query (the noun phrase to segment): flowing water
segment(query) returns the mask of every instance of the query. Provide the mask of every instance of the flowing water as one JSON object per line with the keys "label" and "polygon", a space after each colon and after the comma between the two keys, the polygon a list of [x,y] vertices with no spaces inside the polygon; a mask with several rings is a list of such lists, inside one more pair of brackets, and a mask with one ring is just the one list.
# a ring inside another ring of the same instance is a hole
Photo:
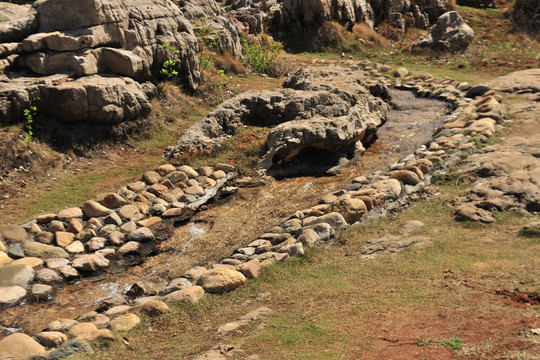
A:
{"label": "flowing water", "polygon": [[0,315],[0,338],[14,331],[24,331],[32,334],[43,330],[48,323],[59,318],[75,318],[79,315],[95,309],[99,302],[112,296],[124,294],[132,284],[139,283],[149,292],[156,291],[165,286],[168,281],[179,276],[190,267],[198,265],[208,265],[228,256],[237,248],[246,245],[266,230],[281,223],[296,211],[313,206],[324,195],[339,189],[356,177],[387,169],[389,165],[406,156],[430,140],[434,132],[442,122],[448,109],[446,103],[436,100],[416,98],[411,92],[392,90],[393,100],[399,107],[390,112],[388,122],[378,130],[379,139],[368,148],[360,162],[346,169],[337,177],[298,177],[275,181],[271,185],[252,188],[241,188],[236,194],[212,204],[206,210],[196,214],[189,223],[177,228],[173,237],[161,244],[160,253],[145,260],[142,264],[111,274],[85,279],[58,290],[56,298],[51,302],[43,304],[32,304],[4,309]]}

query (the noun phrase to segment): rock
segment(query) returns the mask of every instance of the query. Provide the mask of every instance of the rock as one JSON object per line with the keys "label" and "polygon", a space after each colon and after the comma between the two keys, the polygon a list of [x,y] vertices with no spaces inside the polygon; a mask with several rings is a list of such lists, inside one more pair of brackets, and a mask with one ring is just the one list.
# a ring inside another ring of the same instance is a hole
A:
{"label": "rock", "polygon": [[161,177],[157,172],[153,171],[149,171],[144,173],[141,179],[143,181],[147,184],[150,185],[157,183],[161,180]]}
{"label": "rock", "polygon": [[12,305],[17,303],[26,297],[26,291],[23,287],[17,286],[9,286],[5,287],[3,285],[0,289],[0,305]]}
{"label": "rock", "polygon": [[187,165],[183,165],[178,168],[178,171],[182,172],[187,175],[189,179],[194,179],[198,177],[199,175],[193,168]]}
{"label": "rock", "polygon": [[189,178],[188,177],[184,172],[179,171],[175,171],[167,175],[167,179],[168,179],[173,183],[175,184],[183,182],[187,182]]}
{"label": "rock", "polygon": [[77,240],[72,243],[65,248],[67,252],[68,252],[71,254],[78,254],[83,253],[85,252],[85,248],[83,243],[82,242]]}
{"label": "rock", "polygon": [[53,233],[55,233],[59,231],[64,231],[65,229],[64,225],[61,221],[55,220],[54,220],[50,222],[49,227],[49,231]]}
{"label": "rock", "polygon": [[113,331],[128,331],[136,327],[141,321],[137,315],[133,314],[126,314],[114,319],[109,323],[108,327]]}
{"label": "rock", "polygon": [[139,220],[142,216],[139,211],[138,208],[132,205],[124,205],[118,210],[118,214],[123,218],[129,221],[135,221]]}
{"label": "rock", "polygon": [[59,319],[48,324],[46,328],[46,330],[51,331],[68,332],[71,328],[79,323],[78,321],[71,319]]}
{"label": "rock", "polygon": [[98,330],[95,324],[91,323],[84,322],[82,323],[78,323],[74,325],[69,329],[68,334],[70,338],[86,340],[90,341],[96,339],[98,336]]}
{"label": "rock", "polygon": [[332,203],[330,207],[330,211],[340,213],[344,218],[347,223],[352,224],[360,220],[367,215],[368,211],[366,205],[362,200],[355,198],[342,198]]}
{"label": "rock", "polygon": [[455,216],[456,220],[461,221],[477,221],[485,223],[492,223],[496,221],[489,211],[476,207],[471,204],[464,204],[456,209]]}
{"label": "rock", "polygon": [[192,282],[192,283],[196,283],[201,276],[208,271],[206,268],[199,266],[188,269],[186,272],[183,273],[181,277],[185,278]]}
{"label": "rock", "polygon": [[390,175],[392,179],[396,179],[407,185],[414,185],[419,184],[420,180],[418,176],[415,172],[407,170],[397,170],[391,172]]}
{"label": "rock", "polygon": [[430,238],[423,236],[402,236],[390,235],[385,237],[376,239],[369,240],[360,250],[360,253],[364,255],[365,258],[372,258],[376,256],[393,254],[412,246],[423,246],[432,242]]}
{"label": "rock", "polygon": [[35,274],[34,270],[28,265],[20,264],[22,265],[8,265],[0,266],[0,287],[6,287],[15,286],[26,287],[29,283],[33,281]]}
{"label": "rock", "polygon": [[57,214],[53,213],[49,213],[51,214],[44,214],[36,217],[36,219],[37,223],[41,224],[45,224],[49,223],[57,218]]}
{"label": "rock", "polygon": [[242,285],[246,282],[245,276],[241,273],[235,270],[224,268],[219,269],[213,269],[206,272],[201,276],[197,282],[197,284],[203,287],[205,291],[212,293],[220,293],[232,290]]}
{"label": "rock", "polygon": [[16,244],[12,246],[8,253],[11,258],[16,259],[24,258],[25,254],[21,246],[21,244]]}
{"label": "rock", "polygon": [[314,218],[310,218],[304,219],[304,226],[311,226],[319,224],[326,223],[332,227],[337,230],[341,230],[347,228],[348,224],[340,213],[334,212],[318,217]]}
{"label": "rock", "polygon": [[87,341],[80,339],[74,339],[65,342],[59,347],[55,349],[48,355],[47,360],[59,360],[64,359],[74,354],[81,353],[92,353],[93,351],[92,347],[88,343]]}
{"label": "rock", "polygon": [[129,242],[121,246],[118,250],[118,251],[121,255],[125,255],[129,254],[136,253],[138,252],[141,246],[141,243],[137,241],[129,241]]}
{"label": "rock", "polygon": [[109,234],[109,241],[111,245],[116,246],[122,245],[124,242],[125,236],[126,235],[121,232],[118,231],[114,231]]}
{"label": "rock", "polygon": [[148,228],[142,227],[132,232],[128,235],[127,240],[131,241],[144,242],[153,241],[155,238],[153,232]]}
{"label": "rock", "polygon": [[319,223],[321,224],[317,224],[309,226],[304,227],[302,231],[305,231],[312,230],[317,234],[321,241],[325,242],[330,240],[334,238],[336,234],[335,230],[332,226],[327,223]]}
{"label": "rock", "polygon": [[66,231],[76,234],[83,230],[83,226],[80,221],[76,218],[71,218],[68,222],[68,227],[67,225]]}
{"label": "rock", "polygon": [[107,208],[111,209],[115,209],[122,206],[127,204],[127,201],[123,197],[118,194],[114,193],[110,193],[106,195],[105,195],[101,202],[101,204]]}
{"label": "rock", "polygon": [[81,240],[79,241],[85,242],[96,236],[97,236],[96,232],[94,229],[88,228],[86,229],[84,229],[77,234],[76,239]]}
{"label": "rock", "polygon": [[22,360],[31,355],[43,355],[46,353],[46,349],[41,345],[30,337],[22,333],[15,333],[6,337],[0,341],[0,358],[5,359]]}
{"label": "rock", "polygon": [[74,234],[70,232],[61,231],[57,231],[55,234],[56,241],[56,245],[60,247],[64,247],[64,248],[70,244],[74,241],[75,234]]}
{"label": "rock", "polygon": [[0,236],[2,236],[4,240],[10,243],[23,243],[28,239],[28,235],[26,231],[23,227],[15,225],[5,225],[0,227]]}
{"label": "rock", "polygon": [[48,284],[55,283],[59,283],[63,282],[63,279],[54,270],[50,269],[42,269],[37,271],[36,275],[36,279],[41,282]]}
{"label": "rock", "polygon": [[204,195],[204,190],[201,186],[197,185],[193,185],[185,189],[184,191],[186,195],[193,195],[200,196]]}
{"label": "rock", "polygon": [[381,180],[374,182],[376,183],[371,184],[372,188],[379,190],[383,192],[387,195],[389,199],[397,199],[400,195],[402,191],[402,186],[399,180],[395,179],[384,179],[386,180]]}
{"label": "rock", "polygon": [[54,293],[54,289],[53,287],[49,285],[39,284],[34,284],[31,288],[31,297],[34,299],[41,301],[47,301],[53,298]]}
{"label": "rock", "polygon": [[168,312],[169,311],[169,307],[164,302],[157,300],[149,300],[143,304],[138,307],[138,310],[145,314],[153,317],[156,316],[162,315]]}
{"label": "rock", "polygon": [[132,306],[128,305],[117,305],[111,307],[104,313],[106,316],[110,316],[110,317],[126,313],[132,310]]}
{"label": "rock", "polygon": [[99,217],[108,215],[111,211],[111,209],[109,209],[102,205],[92,200],[89,200],[84,203],[82,208],[85,215],[89,217]]}
{"label": "rock", "polygon": [[45,265],[50,269],[57,269],[70,263],[68,259],[62,258],[52,258],[45,260]]}
{"label": "rock", "polygon": [[192,286],[181,290],[175,291],[163,297],[164,301],[176,302],[180,302],[192,304],[197,303],[204,295],[204,291],[203,287],[199,286]]}
{"label": "rock", "polygon": [[48,348],[54,348],[58,347],[68,340],[67,335],[57,331],[46,331],[36,334],[37,341]]}
{"label": "rock", "polygon": [[98,254],[91,254],[87,255],[83,255],[78,257],[73,260],[72,266],[79,271],[92,272],[98,271],[107,268],[110,264],[109,260]]}
{"label": "rock", "polygon": [[438,18],[436,23],[427,35],[426,35],[413,45],[412,50],[420,53],[425,48],[436,51],[442,51],[453,52],[464,51],[470,44],[473,40],[474,36],[474,32],[464,21],[457,11],[451,11],[442,15]]}
{"label": "rock", "polygon": [[67,280],[72,280],[79,277],[79,273],[74,268],[69,265],[65,265],[61,267],[58,270],[63,277]]}
{"label": "rock", "polygon": [[39,242],[48,245],[52,243],[55,235],[50,232],[46,231],[41,231],[43,232],[39,233],[35,239]]}
{"label": "rock", "polygon": [[70,208],[59,211],[57,215],[57,219],[61,221],[67,221],[71,219],[72,218],[82,218],[83,214],[83,213],[82,209],[78,208]]}
{"label": "rock", "polygon": [[293,244],[288,244],[278,249],[278,252],[282,253],[286,253],[290,256],[293,257],[299,257],[304,255],[304,251],[303,246],[301,243],[295,243]]}
{"label": "rock", "polygon": [[240,266],[240,271],[246,278],[251,279],[258,278],[262,269],[262,268],[259,261],[260,260],[254,259],[247,262]]}
{"label": "rock", "polygon": [[398,78],[403,78],[410,74],[409,73],[408,69],[404,68],[405,67],[400,67],[395,71],[393,75]]}
{"label": "rock", "polygon": [[310,247],[315,245],[321,241],[321,239],[319,236],[313,229],[309,228],[304,228],[301,232],[297,239],[297,241],[304,245],[305,246]]}
{"label": "rock", "polygon": [[165,176],[172,172],[176,171],[176,167],[174,165],[170,164],[161,164],[163,165],[159,165],[155,170],[161,177]]}
{"label": "rock", "polygon": [[7,265],[11,263],[14,260],[7,255],[4,251],[0,251],[0,266],[3,265]]}
{"label": "rock", "polygon": [[107,239],[103,237],[95,237],[93,238],[87,242],[86,246],[87,246],[89,252],[94,252],[105,247],[106,242],[107,244]]}
{"label": "rock", "polygon": [[210,179],[211,178],[215,180],[223,179],[227,177],[226,173],[222,170],[216,170],[210,175]]}
{"label": "rock", "polygon": [[185,278],[180,277],[182,278],[177,278],[172,280],[165,288],[161,290],[159,294],[163,296],[172,293],[172,292],[180,290],[193,286],[192,282]]}

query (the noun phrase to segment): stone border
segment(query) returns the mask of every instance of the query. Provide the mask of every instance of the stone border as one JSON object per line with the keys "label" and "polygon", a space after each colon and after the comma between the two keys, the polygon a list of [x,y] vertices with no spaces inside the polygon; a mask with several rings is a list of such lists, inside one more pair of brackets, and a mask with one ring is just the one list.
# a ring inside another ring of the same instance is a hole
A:
{"label": "stone border", "polygon": [[[402,206],[417,197],[416,193],[428,186],[435,171],[441,171],[460,158],[461,154],[473,150],[477,142],[485,142],[499,130],[504,119],[504,109],[501,97],[483,86],[472,87],[466,83],[460,83],[451,79],[426,76],[411,76],[403,78],[403,71],[396,72],[397,80],[392,81],[390,76],[381,76],[366,63],[359,63],[356,68],[362,67],[381,81],[401,89],[412,90],[419,96],[442,99],[451,103],[456,109],[446,120],[429,144],[423,145],[412,154],[391,165],[388,171],[376,173],[368,177],[358,177],[342,189],[325,196],[313,207],[295,212],[289,219],[253,239],[248,245],[238,249],[229,257],[207,269],[202,267],[191,268],[180,277],[169,282],[157,296],[136,298],[130,304],[123,295],[107,299],[94,311],[80,316],[78,320],[60,319],[48,325],[46,332],[35,336],[48,347],[43,337],[54,336],[63,338],[56,346],[61,345],[48,355],[47,359],[59,359],[58,353],[88,352],[92,350],[85,341],[100,338],[114,339],[110,330],[128,330],[138,325],[140,321],[133,313],[144,312],[152,316],[168,311],[167,305],[161,301],[189,303],[196,303],[207,293],[220,293],[232,290],[244,284],[248,279],[257,278],[265,266],[283,261],[292,256],[302,256],[306,246],[324,245],[337,238],[339,232],[356,223],[368,222]],[[25,341],[35,341],[25,335]],[[99,330],[97,326],[109,328]],[[8,337],[0,342],[7,342]]]}

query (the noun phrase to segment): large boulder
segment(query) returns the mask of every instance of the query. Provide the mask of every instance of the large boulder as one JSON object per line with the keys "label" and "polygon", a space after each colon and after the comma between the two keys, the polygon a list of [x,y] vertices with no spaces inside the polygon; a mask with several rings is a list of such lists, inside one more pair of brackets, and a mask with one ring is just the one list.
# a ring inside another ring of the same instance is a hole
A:
{"label": "large boulder", "polygon": [[5,359],[22,360],[32,355],[43,355],[46,353],[46,349],[41,345],[29,336],[22,333],[16,333],[6,337],[0,341],[0,359]]}
{"label": "large boulder", "polygon": [[35,276],[35,272],[30,266],[22,264],[17,265],[10,265],[0,266],[0,287],[7,287],[16,286],[25,287],[32,282]]}
{"label": "large boulder", "polygon": [[210,293],[220,293],[232,290],[240,286],[245,284],[246,280],[245,276],[240,272],[232,269],[226,268],[216,268],[208,271],[203,274],[199,279],[197,283],[206,291]]}
{"label": "large boulder", "polygon": [[474,36],[474,31],[465,22],[458,12],[454,11],[450,11],[442,15],[438,18],[436,23],[426,35],[413,45],[412,50],[418,52],[420,52],[425,49],[436,51],[455,52],[465,50],[473,40]]}

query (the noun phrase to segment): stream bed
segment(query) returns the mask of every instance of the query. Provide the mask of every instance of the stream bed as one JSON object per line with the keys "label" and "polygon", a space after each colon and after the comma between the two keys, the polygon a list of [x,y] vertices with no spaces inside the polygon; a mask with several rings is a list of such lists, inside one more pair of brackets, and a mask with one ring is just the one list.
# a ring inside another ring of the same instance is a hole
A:
{"label": "stream bed", "polygon": [[209,205],[207,209],[196,214],[189,223],[176,228],[174,236],[160,244],[160,253],[146,259],[139,265],[110,274],[84,279],[59,289],[55,298],[48,303],[32,304],[3,309],[0,318],[0,339],[14,331],[22,331],[32,334],[42,331],[49,322],[62,318],[73,319],[82,314],[95,309],[102,300],[113,296],[125,294],[132,284],[137,283],[151,293],[162,288],[172,279],[180,276],[188,268],[199,265],[209,265],[229,256],[236,249],[249,243],[266,230],[281,223],[296,211],[315,205],[322,196],[342,188],[356,177],[386,170],[388,166],[411,153],[422,145],[428,143],[448,112],[447,103],[438,100],[418,98],[408,91],[392,90],[393,101],[399,106],[390,111],[388,121],[378,130],[378,138],[367,150],[359,162],[347,168],[339,176],[317,177],[295,177],[273,182],[269,185],[252,188],[241,188],[235,194]]}

